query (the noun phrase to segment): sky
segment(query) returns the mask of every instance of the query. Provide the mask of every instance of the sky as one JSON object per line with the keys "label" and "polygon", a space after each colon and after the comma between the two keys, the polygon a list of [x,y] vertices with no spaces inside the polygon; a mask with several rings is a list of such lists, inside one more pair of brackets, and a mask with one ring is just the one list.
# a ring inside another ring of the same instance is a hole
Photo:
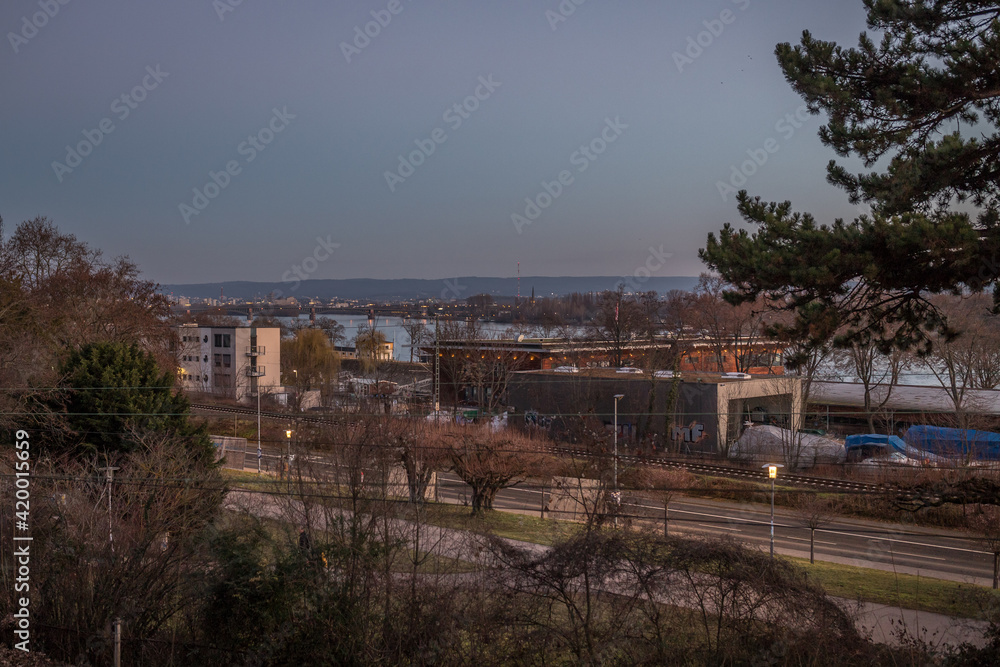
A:
{"label": "sky", "polygon": [[443,278],[451,276],[498,276],[529,275],[694,276],[705,270],[697,256],[708,235],[728,222],[742,226],[733,195],[741,187],[767,200],[787,201],[825,222],[861,212],[825,180],[825,166],[835,155],[816,138],[823,118],[807,115],[772,55],[777,42],[797,42],[805,28],[819,38],[853,46],[865,26],[861,0],[720,0],[680,2],[641,0],[511,0],[480,2],[413,0],[186,0],[125,2],[68,0],[6,0],[0,8],[0,80],[5,99],[0,108],[0,212],[7,235],[18,222],[41,215],[110,256],[129,255],[149,279],[172,284],[237,280],[277,281],[304,278]]}

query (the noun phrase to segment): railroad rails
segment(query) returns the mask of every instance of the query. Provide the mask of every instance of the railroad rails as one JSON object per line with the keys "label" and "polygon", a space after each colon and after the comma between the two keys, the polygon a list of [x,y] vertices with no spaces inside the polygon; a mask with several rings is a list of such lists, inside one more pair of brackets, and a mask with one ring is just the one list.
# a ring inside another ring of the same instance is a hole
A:
{"label": "railroad rails", "polygon": [[[651,458],[619,454],[619,460],[636,463],[689,470],[691,473],[763,482],[769,481],[766,471],[740,468],[731,466],[715,465],[678,459]],[[780,475],[781,484],[813,488],[820,488],[852,492],[877,492],[884,489],[880,485],[846,480],[800,475],[788,473]],[[305,416],[298,414],[261,411],[260,415],[262,419],[272,419],[286,421],[293,420],[300,423],[325,424],[346,424],[344,420],[335,419],[329,416]],[[205,404],[191,404],[191,409],[242,415],[254,416],[258,414],[255,409]],[[555,454],[585,457],[596,457],[609,456],[605,453],[596,453],[562,447],[545,448]]]}
{"label": "railroad rails", "polygon": [[294,421],[300,423],[327,424],[344,424],[344,421],[327,417],[311,416],[282,412],[257,411],[256,409],[206,404],[199,404],[191,403],[191,409],[240,415],[246,415],[255,417],[259,414],[262,419],[272,419],[284,421]]}
{"label": "railroad rails", "polygon": [[[768,482],[767,471],[747,469],[730,466],[708,464],[678,459],[651,458],[619,454],[619,460],[671,468],[683,469],[693,473],[763,482]],[[842,491],[859,492],[877,492],[884,489],[879,485],[855,481],[791,474],[781,474],[781,484],[817,488],[825,488]],[[561,448],[554,448],[555,453],[587,457],[599,455],[590,452]]]}

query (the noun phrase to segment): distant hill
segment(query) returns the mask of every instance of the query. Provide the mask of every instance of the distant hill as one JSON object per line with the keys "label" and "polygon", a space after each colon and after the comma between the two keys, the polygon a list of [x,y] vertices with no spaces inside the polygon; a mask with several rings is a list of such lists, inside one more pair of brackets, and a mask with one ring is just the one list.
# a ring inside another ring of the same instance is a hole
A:
{"label": "distant hill", "polygon": [[[364,279],[304,280],[294,289],[295,283],[237,281],[214,283],[162,285],[161,292],[190,297],[218,297],[221,289],[226,297],[245,299],[265,296],[272,292],[276,295],[285,296],[350,299],[395,300],[426,298],[451,299],[463,299],[476,294],[489,294],[495,296],[515,296],[517,292],[517,278],[473,277],[461,277],[435,280],[413,279]],[[592,292],[614,289],[623,278],[606,276],[577,277],[527,276],[520,279],[521,296],[529,296],[534,288],[536,297]],[[672,277],[651,277],[642,282],[633,280],[634,289],[642,291],[654,290],[662,294],[674,289],[691,290],[697,283],[697,277],[676,276]]]}

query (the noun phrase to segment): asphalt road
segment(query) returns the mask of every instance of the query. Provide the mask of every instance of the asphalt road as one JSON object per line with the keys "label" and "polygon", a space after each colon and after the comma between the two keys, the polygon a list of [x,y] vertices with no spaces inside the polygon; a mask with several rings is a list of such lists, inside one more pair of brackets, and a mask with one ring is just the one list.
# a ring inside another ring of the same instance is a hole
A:
{"label": "asphalt road", "polygon": [[[837,518],[824,522],[815,532],[815,558],[819,560],[991,586],[993,573],[993,555],[984,551],[982,544],[967,538],[958,532]],[[671,501],[668,514],[668,530],[675,534],[725,535],[765,550],[770,546],[770,511],[768,507],[711,500],[677,497]],[[776,553],[801,557],[809,556],[810,532],[803,518],[789,509],[780,507],[775,509],[774,544]],[[496,510],[542,515],[543,497],[550,497],[546,490],[534,485],[520,485],[500,491],[493,503]],[[438,497],[440,501],[458,504],[471,504],[471,489],[454,474],[443,473],[438,476]],[[623,504],[623,514],[635,519],[644,518],[659,526],[663,525],[663,504],[641,499]],[[285,452],[265,445],[261,462],[262,471],[276,471]],[[245,468],[252,471],[257,467],[256,449],[251,443],[245,456]],[[320,457],[305,455],[315,462],[320,462]]]}
{"label": "asphalt road", "polygon": [[[815,558],[820,560],[992,586],[993,555],[983,551],[982,545],[954,531],[935,530],[838,518],[824,523],[815,532]],[[701,499],[676,498],[669,503],[668,530],[676,534],[726,535],[768,551],[770,544],[770,508]],[[808,558],[811,533],[803,518],[784,508],[776,508],[774,529],[775,553]],[[494,504],[495,509],[541,515],[544,489],[533,486],[507,488],[498,494]],[[439,500],[461,504],[471,502],[471,489],[453,474],[440,474],[438,490]],[[646,517],[661,527],[663,523],[663,504],[640,501],[623,505],[623,514],[635,517]]]}

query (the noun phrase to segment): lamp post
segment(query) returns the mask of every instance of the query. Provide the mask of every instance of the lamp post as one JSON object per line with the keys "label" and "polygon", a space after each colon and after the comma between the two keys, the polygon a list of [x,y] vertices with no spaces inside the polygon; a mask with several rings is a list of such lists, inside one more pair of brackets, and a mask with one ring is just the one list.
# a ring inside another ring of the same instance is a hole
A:
{"label": "lamp post", "polygon": [[618,486],[618,461],[617,414],[618,402],[625,394],[614,394],[614,424],[613,431],[614,453],[614,492],[613,496],[616,504],[616,510],[614,523],[617,528],[618,523],[617,510],[620,503],[620,494]]}
{"label": "lamp post", "polygon": [[774,554],[774,506],[775,484],[775,480],[777,476],[778,469],[784,466],[781,464],[766,464],[762,467],[767,469],[769,478],[771,482],[771,499],[770,522],[770,556],[773,560]]}
{"label": "lamp post", "polygon": [[292,429],[286,429],[286,458],[284,464],[284,468],[287,473],[288,479],[290,483],[291,475],[290,467],[291,461],[290,447],[292,434],[293,433]]}

